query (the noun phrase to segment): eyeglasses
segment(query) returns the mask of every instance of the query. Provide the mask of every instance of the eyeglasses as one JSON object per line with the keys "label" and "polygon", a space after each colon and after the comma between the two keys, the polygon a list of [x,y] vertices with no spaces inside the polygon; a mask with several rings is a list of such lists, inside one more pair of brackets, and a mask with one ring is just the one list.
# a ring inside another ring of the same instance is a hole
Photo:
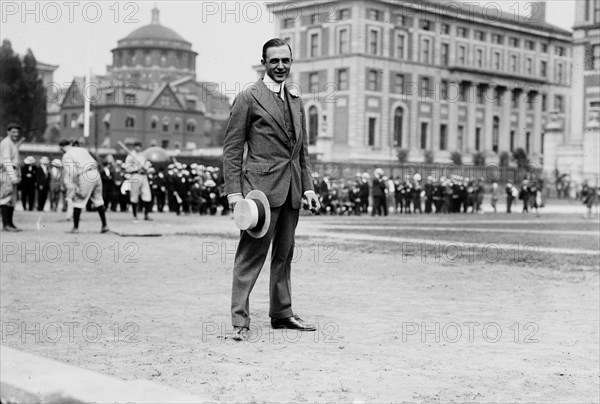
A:
{"label": "eyeglasses", "polygon": [[284,58],[280,59],[274,58],[275,59],[271,59],[267,62],[271,65],[276,66],[280,64],[281,62],[283,65],[287,65],[291,64],[292,60],[293,59],[288,58]]}

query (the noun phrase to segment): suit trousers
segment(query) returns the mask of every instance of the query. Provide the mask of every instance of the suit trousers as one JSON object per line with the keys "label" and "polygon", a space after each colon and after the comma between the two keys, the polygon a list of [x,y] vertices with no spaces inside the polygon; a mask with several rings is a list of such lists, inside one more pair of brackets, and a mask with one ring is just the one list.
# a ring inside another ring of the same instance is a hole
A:
{"label": "suit trousers", "polygon": [[270,303],[269,316],[273,319],[287,318],[293,315],[291,304],[291,263],[293,258],[295,239],[295,231],[299,216],[299,210],[292,207],[290,191],[285,202],[281,207],[271,208],[271,222],[267,233],[260,239],[253,238],[244,231],[242,231],[234,262],[231,312],[233,326],[249,327],[250,323],[249,297],[264,264],[272,241],[270,281]]}

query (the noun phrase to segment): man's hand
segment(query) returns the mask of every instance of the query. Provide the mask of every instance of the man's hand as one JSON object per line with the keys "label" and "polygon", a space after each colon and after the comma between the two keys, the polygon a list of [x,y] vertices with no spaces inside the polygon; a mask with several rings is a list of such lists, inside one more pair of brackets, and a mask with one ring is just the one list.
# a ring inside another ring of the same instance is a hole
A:
{"label": "man's hand", "polygon": [[317,196],[315,192],[313,191],[306,191],[304,195],[308,203],[309,208],[313,213],[317,212],[321,209],[321,205]]}
{"label": "man's hand", "polygon": [[231,194],[227,196],[227,198],[230,210],[233,211],[235,206],[237,203],[238,202],[244,199],[242,194],[240,193],[234,193],[236,194]]}

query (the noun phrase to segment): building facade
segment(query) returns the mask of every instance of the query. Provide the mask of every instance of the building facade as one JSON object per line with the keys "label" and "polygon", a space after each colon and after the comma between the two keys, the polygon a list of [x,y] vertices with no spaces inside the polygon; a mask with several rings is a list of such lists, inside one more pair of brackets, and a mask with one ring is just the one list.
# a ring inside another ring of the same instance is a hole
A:
{"label": "building facade", "polygon": [[107,69],[106,75],[92,77],[88,84],[83,78],[75,78],[64,96],[61,107],[61,138],[82,137],[84,124],[84,94],[90,98],[91,115],[89,139],[85,139],[89,145],[99,147],[115,147],[118,141],[128,142],[136,140],[142,141],[144,147],[157,145],[165,148],[190,149],[221,145],[230,108],[228,98],[219,93],[217,83],[196,81],[196,52],[192,50],[191,44],[171,29],[160,24],[158,8],[153,8],[151,24],[139,28],[118,42],[117,47],[112,50],[113,62]]}
{"label": "building facade", "polygon": [[291,84],[297,86],[305,102],[311,152],[326,161],[397,162],[397,149],[406,149],[409,162],[423,162],[428,154],[437,162],[450,162],[451,152],[459,152],[468,164],[476,153],[484,154],[487,162],[497,161],[500,154],[522,147],[533,161],[542,162],[544,127],[552,114],[569,123],[572,47],[571,33],[545,22],[545,3],[534,3],[532,16],[513,15],[501,12],[497,6],[483,7],[453,2],[372,0],[368,1],[301,1],[273,3],[270,7],[276,22],[276,36],[288,41],[294,51]]}

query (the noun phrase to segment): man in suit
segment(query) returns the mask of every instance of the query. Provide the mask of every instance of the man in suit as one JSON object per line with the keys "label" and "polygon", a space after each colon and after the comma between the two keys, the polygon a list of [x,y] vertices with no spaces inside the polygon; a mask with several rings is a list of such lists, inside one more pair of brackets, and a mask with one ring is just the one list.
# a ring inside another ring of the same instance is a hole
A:
{"label": "man in suit", "polygon": [[270,284],[270,315],[272,327],[308,331],[315,331],[314,326],[306,323],[292,312],[290,271],[293,256],[295,232],[303,195],[313,211],[321,208],[313,186],[308,158],[308,145],[302,99],[289,93],[285,85],[292,63],[292,50],[286,42],[276,38],[268,41],[263,46],[261,62],[265,69],[265,77],[237,96],[233,104],[223,146],[225,189],[231,209],[251,190],[259,190],[265,193],[271,208],[271,222],[267,232],[261,239],[254,238],[242,231],[234,262],[231,312],[235,340],[247,340],[250,322],[249,296],[265,260],[272,240]]}
{"label": "man in suit", "polygon": [[43,211],[45,206],[48,195],[50,188],[50,182],[51,178],[50,169],[50,161],[47,156],[43,156],[40,160],[40,164],[37,173],[37,186],[38,198],[37,211]]}

